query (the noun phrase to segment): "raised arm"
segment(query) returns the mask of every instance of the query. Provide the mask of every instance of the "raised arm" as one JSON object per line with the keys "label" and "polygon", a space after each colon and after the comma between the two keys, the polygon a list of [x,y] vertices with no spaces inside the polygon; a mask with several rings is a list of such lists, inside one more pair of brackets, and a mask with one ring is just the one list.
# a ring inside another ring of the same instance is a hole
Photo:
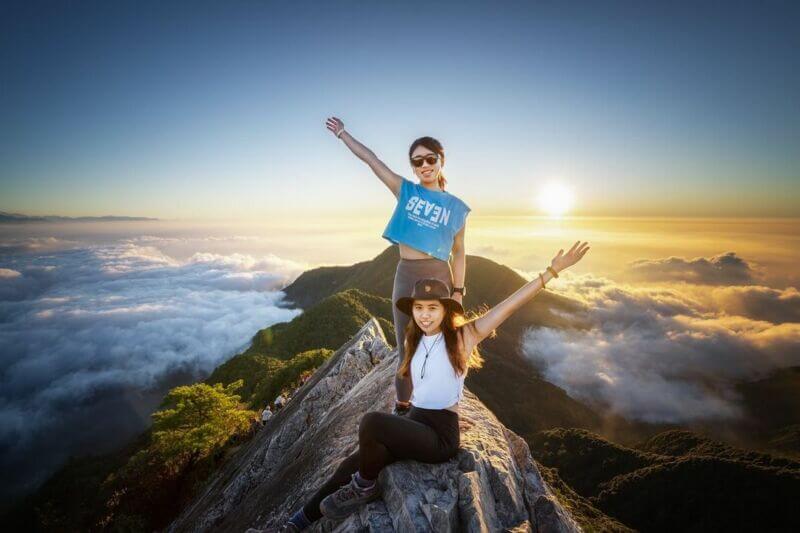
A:
{"label": "raised arm", "polygon": [[[480,342],[534,296],[543,288],[542,279],[546,282],[554,276],[549,270],[527,283],[507,298],[492,308],[481,317],[473,321],[474,331],[477,336],[476,342]],[[565,255],[561,249],[551,262],[551,267],[557,273],[577,263],[585,254],[589,250],[588,243],[577,241]]]}
{"label": "raised arm", "polygon": [[343,122],[339,119],[335,117],[329,117],[326,122],[326,127],[330,130],[347,145],[347,146],[356,156],[367,164],[381,181],[387,186],[396,197],[399,195],[402,182],[402,177],[389,169],[373,152],[350,135],[344,128]]}

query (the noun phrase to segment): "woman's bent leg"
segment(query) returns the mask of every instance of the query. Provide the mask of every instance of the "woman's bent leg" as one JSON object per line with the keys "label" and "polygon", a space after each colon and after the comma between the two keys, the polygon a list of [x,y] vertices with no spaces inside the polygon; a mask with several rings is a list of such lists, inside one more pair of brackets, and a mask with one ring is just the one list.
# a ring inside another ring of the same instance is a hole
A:
{"label": "woman's bent leg", "polygon": [[[303,507],[306,517],[315,522],[322,516],[319,505],[324,498],[350,482],[352,476],[357,470],[365,479],[376,479],[381,469],[385,466],[398,460],[411,459],[431,463],[444,461],[453,455],[455,450],[443,444],[435,430],[426,424],[414,419],[414,409],[409,416],[398,416],[381,412],[369,412],[362,417],[359,427],[359,449],[341,462],[332,476],[311,498]],[[456,424],[454,431],[458,432]]]}
{"label": "woman's bent leg", "polygon": [[350,482],[352,475],[359,469],[359,452],[356,451],[341,462],[334,473],[325,484],[324,483],[304,506],[303,510],[305,514],[312,522],[321,519],[322,515],[318,505],[325,497],[334,492],[342,486]]}
{"label": "woman's bent leg", "polygon": [[381,412],[368,412],[362,418],[359,430],[359,470],[362,477],[371,480],[376,479],[381,469],[394,461],[405,459],[412,459],[432,463],[444,460],[446,453],[435,430],[424,423],[404,417]]}

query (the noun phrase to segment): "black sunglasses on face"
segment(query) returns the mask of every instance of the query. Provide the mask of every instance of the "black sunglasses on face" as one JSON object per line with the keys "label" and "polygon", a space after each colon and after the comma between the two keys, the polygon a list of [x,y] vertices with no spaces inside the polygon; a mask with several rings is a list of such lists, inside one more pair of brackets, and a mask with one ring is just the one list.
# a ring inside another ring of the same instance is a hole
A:
{"label": "black sunglasses on face", "polygon": [[434,165],[438,160],[438,154],[432,154],[424,157],[416,157],[411,159],[411,162],[414,167],[420,167],[423,165],[423,161],[428,163],[430,165]]}

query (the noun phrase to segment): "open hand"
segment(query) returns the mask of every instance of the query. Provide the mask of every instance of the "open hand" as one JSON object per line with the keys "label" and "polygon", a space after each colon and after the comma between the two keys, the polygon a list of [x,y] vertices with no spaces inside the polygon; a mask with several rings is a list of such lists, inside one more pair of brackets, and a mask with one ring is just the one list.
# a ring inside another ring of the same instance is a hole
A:
{"label": "open hand", "polygon": [[344,125],[342,121],[336,117],[329,117],[326,122],[326,127],[335,134],[338,135],[340,131],[344,129]]}
{"label": "open hand", "polygon": [[578,240],[565,255],[562,248],[551,262],[551,266],[557,273],[577,263],[585,254],[589,249],[588,242],[581,243]]}

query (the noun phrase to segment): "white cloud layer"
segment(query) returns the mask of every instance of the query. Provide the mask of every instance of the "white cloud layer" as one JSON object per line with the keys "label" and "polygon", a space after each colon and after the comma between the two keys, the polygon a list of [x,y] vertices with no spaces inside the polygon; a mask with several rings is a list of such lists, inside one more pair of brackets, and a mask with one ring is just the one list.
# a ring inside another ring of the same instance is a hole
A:
{"label": "white cloud layer", "polygon": [[762,378],[778,368],[800,364],[800,296],[795,288],[779,290],[758,286],[723,287],[688,285],[647,287],[619,284],[609,279],[587,276],[565,276],[560,293],[584,303],[584,312],[569,316],[576,327],[569,329],[532,328],[522,338],[523,351],[550,381],[562,387],[572,396],[631,418],[653,422],[682,422],[735,418],[741,415],[734,383]]}
{"label": "white cloud layer", "polygon": [[4,481],[4,494],[34,484],[69,456],[97,452],[119,443],[146,427],[150,410],[155,407],[168,386],[198,378],[247,345],[254,332],[270,324],[291,319],[300,312],[278,306],[283,295],[279,289],[303,271],[303,266],[274,256],[256,257],[237,253],[226,255],[198,252],[185,261],[176,261],[145,240],[126,239],[111,245],[80,247],[43,253],[36,248],[47,239],[33,241],[36,246],[26,247],[17,242],[0,246],[4,251],[0,258],[0,467],[9,474]]}
{"label": "white cloud layer", "polygon": [[648,281],[668,281],[692,283],[711,285],[740,285],[752,283],[757,279],[757,273],[753,266],[732,252],[728,252],[708,258],[701,257],[690,259],[675,257],[653,260],[638,260],[630,264],[628,270],[628,276],[632,279]]}

